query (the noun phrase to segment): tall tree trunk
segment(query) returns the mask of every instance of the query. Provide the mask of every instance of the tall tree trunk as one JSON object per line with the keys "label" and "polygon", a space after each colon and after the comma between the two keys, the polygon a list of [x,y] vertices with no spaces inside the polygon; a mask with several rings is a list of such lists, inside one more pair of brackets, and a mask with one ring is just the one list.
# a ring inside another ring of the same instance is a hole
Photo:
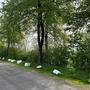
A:
{"label": "tall tree trunk", "polygon": [[42,7],[40,1],[38,0],[38,21],[37,30],[38,28],[37,33],[38,37],[36,38],[38,38],[38,42],[39,52],[39,57],[38,64],[42,64],[43,60],[43,50],[44,36],[44,24],[43,20],[42,11],[41,12]]}
{"label": "tall tree trunk", "polygon": [[48,47],[48,32],[46,30],[45,35],[45,50],[47,53]]}
{"label": "tall tree trunk", "polygon": [[38,20],[37,31],[37,35],[38,43],[39,53],[39,57],[38,64],[40,64],[40,59],[41,61],[40,56],[41,58],[41,54],[40,50],[41,52],[40,47],[41,47],[40,44],[40,25],[39,14],[38,16]]}

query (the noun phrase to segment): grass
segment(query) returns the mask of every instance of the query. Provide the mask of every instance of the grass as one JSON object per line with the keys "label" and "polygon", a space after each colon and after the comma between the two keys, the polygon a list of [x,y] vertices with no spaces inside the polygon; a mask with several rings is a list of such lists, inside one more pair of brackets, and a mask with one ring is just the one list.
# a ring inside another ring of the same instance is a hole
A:
{"label": "grass", "polygon": [[60,71],[64,74],[55,76],[61,78],[62,78],[66,80],[71,83],[76,84],[80,84],[78,85],[83,84],[89,84],[88,81],[88,73],[87,73],[80,71],[76,72],[75,70],[69,68],[65,68],[54,66],[51,66],[47,67],[42,67],[44,68],[37,70],[43,73],[52,74],[53,69],[61,70]]}
{"label": "grass", "polygon": [[[83,71],[75,71],[74,69],[70,68],[63,68],[59,66],[44,66],[40,69],[36,69],[36,65],[30,66],[32,67],[24,67],[24,63],[18,65],[17,64],[13,64],[16,66],[21,67],[29,71],[34,70],[39,72],[42,73],[52,76],[52,77],[61,78],[65,79],[67,83],[68,81],[69,84],[80,85],[85,85],[86,83],[86,85],[90,84],[89,82],[88,84],[88,79],[90,74],[86,73]],[[60,75],[56,75],[52,74],[53,69],[61,70],[60,71],[64,74]]]}

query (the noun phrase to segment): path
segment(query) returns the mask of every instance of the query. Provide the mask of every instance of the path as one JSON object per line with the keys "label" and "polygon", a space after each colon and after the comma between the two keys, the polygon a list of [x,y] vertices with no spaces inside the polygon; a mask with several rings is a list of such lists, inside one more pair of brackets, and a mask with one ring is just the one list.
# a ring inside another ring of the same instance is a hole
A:
{"label": "path", "polygon": [[32,72],[34,71],[28,72],[20,68],[9,65],[5,63],[0,63],[0,90],[80,90],[79,88],[72,86],[69,85],[64,82],[64,80],[58,80],[54,79],[51,77],[46,76],[38,73],[39,72]]}

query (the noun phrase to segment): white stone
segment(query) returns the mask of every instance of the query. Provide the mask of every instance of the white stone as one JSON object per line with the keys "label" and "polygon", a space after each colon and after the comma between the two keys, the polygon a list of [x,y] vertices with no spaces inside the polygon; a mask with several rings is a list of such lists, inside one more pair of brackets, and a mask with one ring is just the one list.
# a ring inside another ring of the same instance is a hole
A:
{"label": "white stone", "polygon": [[12,63],[17,61],[15,60],[11,60]]}
{"label": "white stone", "polygon": [[39,69],[42,68],[42,67],[43,66],[39,65],[35,68]]}
{"label": "white stone", "polygon": [[18,60],[17,63],[18,64],[22,63],[22,60]]}
{"label": "white stone", "polygon": [[3,56],[2,60],[6,59],[4,58]]}
{"label": "white stone", "polygon": [[89,84],[90,82],[90,77],[88,80]]}
{"label": "white stone", "polygon": [[30,63],[25,63],[24,66],[26,67],[30,66]]}
{"label": "white stone", "polygon": [[53,74],[57,75],[62,74],[59,70],[55,69],[53,70]]}
{"label": "white stone", "polygon": [[8,59],[9,62],[11,62],[11,59]]}

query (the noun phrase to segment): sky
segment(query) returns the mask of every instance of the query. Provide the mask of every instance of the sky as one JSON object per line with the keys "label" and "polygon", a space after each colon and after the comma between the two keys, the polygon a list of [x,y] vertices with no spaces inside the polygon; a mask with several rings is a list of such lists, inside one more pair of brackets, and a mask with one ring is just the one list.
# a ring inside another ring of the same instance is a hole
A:
{"label": "sky", "polygon": [[5,0],[0,0],[0,8],[2,6],[1,3]]}

